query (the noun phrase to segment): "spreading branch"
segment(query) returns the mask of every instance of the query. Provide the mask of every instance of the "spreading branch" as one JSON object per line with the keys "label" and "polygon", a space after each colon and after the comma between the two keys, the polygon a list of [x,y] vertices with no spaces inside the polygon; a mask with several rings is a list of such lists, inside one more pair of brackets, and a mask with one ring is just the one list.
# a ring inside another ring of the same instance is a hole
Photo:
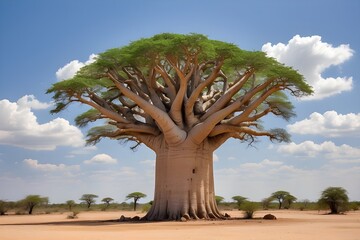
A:
{"label": "spreading branch", "polygon": [[208,39],[204,36],[196,34],[185,35],[175,34],[161,34],[147,39],[142,39],[120,48],[115,48],[99,54],[95,62],[85,66],[71,79],[55,83],[47,92],[54,94],[55,108],[50,112],[55,113],[62,111],[75,101],[90,106],[90,110],[78,116],[76,120],[77,125],[82,127],[101,119],[107,120],[108,125],[93,128],[89,131],[88,142],[95,143],[104,137],[115,139],[128,139],[138,144],[143,143],[153,149],[155,144],[177,145],[189,141],[200,145],[206,138],[215,149],[229,138],[233,138],[252,143],[259,137],[264,136],[277,141],[286,141],[289,137],[285,130],[278,129],[266,130],[260,127],[259,120],[270,113],[288,120],[294,116],[293,105],[288,101],[286,92],[297,97],[305,96],[312,93],[312,89],[296,71],[279,63],[262,52],[251,52],[242,50],[234,45]]}

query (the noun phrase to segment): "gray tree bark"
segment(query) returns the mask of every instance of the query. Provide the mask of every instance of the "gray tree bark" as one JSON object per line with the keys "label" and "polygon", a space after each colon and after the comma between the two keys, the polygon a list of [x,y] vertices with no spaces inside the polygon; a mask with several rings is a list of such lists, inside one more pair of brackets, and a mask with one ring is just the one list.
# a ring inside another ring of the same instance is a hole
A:
{"label": "gray tree bark", "polygon": [[196,219],[223,218],[217,207],[215,200],[215,196],[213,170],[213,155],[214,147],[206,140],[200,144],[196,144],[188,140],[176,146],[170,146],[163,142],[157,148],[155,185],[154,202],[151,209],[144,218],[147,220],[177,220],[182,217]]}

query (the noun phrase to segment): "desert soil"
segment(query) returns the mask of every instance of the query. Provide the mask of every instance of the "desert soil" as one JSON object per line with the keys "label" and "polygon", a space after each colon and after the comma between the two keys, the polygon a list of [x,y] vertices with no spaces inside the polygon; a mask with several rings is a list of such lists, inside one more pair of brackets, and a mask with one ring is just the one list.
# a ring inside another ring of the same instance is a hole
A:
{"label": "desert soil", "polygon": [[[137,215],[142,217],[143,213],[125,212],[84,212],[79,214],[77,219],[67,219],[68,213],[39,215],[14,215],[0,216],[0,240],[7,240],[71,240],[104,240],[120,239],[169,240],[185,240],[189,239],[204,240],[240,239],[253,240],[302,240],[306,239],[347,240],[360,240],[360,211],[350,212],[343,215],[328,215],[324,212],[312,211],[300,211],[274,210],[272,211],[258,211],[255,215],[256,219],[248,220],[206,221],[135,223],[128,223],[112,221],[105,221],[118,219],[122,215],[129,217]],[[260,218],[269,213],[275,215],[278,220],[264,220]],[[229,214],[233,217],[242,217],[241,212],[232,210]]]}

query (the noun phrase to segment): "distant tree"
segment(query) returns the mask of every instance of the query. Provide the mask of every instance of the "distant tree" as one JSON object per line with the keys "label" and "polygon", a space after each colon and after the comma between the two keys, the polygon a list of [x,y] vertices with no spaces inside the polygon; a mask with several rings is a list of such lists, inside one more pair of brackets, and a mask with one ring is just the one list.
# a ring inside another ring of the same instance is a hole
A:
{"label": "distant tree", "polygon": [[284,208],[289,209],[293,203],[297,200],[297,198],[289,194],[289,195],[286,196],[283,203],[284,203]]}
{"label": "distant tree", "polygon": [[1,200],[0,201],[0,215],[5,215],[7,211],[8,211],[12,208],[13,208],[15,204],[16,203],[7,201]]}
{"label": "distant tree", "polygon": [[266,198],[265,198],[261,201],[263,209],[265,210],[269,209],[270,205],[270,203],[274,200],[270,197]]}
{"label": "distant tree", "polygon": [[224,197],[220,196],[215,196],[215,200],[218,206],[221,202],[225,201],[224,200]]}
{"label": "distant tree", "polygon": [[29,214],[32,214],[35,207],[43,204],[47,204],[49,201],[48,197],[42,197],[39,195],[28,195],[28,196],[21,200],[19,201],[20,205],[23,205],[27,209]]}
{"label": "distant tree", "polygon": [[7,202],[2,200],[0,200],[0,215],[5,215],[5,214],[7,211]]}
{"label": "distant tree", "polygon": [[341,212],[341,208],[344,209],[347,205],[349,201],[348,197],[347,192],[344,188],[340,187],[328,187],[323,191],[319,200],[320,205],[321,204],[325,204],[329,206],[331,211],[331,214],[337,214]]}
{"label": "distant tree", "polygon": [[240,208],[243,202],[244,203],[247,199],[248,198],[241,196],[233,196],[232,198],[237,204],[239,210]]}
{"label": "distant tree", "polygon": [[115,200],[114,199],[109,197],[105,197],[107,198],[102,198],[104,199],[100,200],[106,204],[106,207],[104,208],[108,208],[111,202]]}
{"label": "distant tree", "polygon": [[94,194],[83,194],[81,198],[80,199],[82,202],[83,200],[83,203],[87,204],[87,207],[88,209],[92,206],[90,205],[96,202],[95,198],[98,198],[98,196]]}
{"label": "distant tree", "polygon": [[302,212],[305,208],[306,209],[310,202],[311,201],[307,199],[303,199],[305,200],[300,201],[300,209]]}
{"label": "distant tree", "polygon": [[126,200],[133,199],[134,201],[134,211],[136,211],[137,201],[141,198],[145,198],[147,195],[143,193],[139,192],[135,192],[131,193],[126,196]]}
{"label": "distant tree", "polygon": [[278,191],[273,193],[272,194],[270,197],[271,198],[278,201],[279,205],[279,209],[281,209],[285,200],[288,199],[291,201],[291,199],[295,199],[295,200],[297,199],[288,192],[286,191]]}
{"label": "distant tree", "polygon": [[76,205],[75,201],[73,200],[69,200],[67,201],[66,202],[67,207],[68,206],[70,212],[72,209],[72,207]]}

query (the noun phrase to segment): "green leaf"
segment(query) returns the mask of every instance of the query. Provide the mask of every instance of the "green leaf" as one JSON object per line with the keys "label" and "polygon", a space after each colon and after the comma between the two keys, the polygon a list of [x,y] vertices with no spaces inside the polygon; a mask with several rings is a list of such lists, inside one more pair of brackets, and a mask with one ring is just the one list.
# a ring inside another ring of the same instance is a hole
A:
{"label": "green leaf", "polygon": [[99,111],[95,109],[91,109],[86,112],[83,113],[75,118],[75,122],[77,126],[81,127],[85,127],[90,122],[96,121],[96,120],[101,118],[101,115]]}

